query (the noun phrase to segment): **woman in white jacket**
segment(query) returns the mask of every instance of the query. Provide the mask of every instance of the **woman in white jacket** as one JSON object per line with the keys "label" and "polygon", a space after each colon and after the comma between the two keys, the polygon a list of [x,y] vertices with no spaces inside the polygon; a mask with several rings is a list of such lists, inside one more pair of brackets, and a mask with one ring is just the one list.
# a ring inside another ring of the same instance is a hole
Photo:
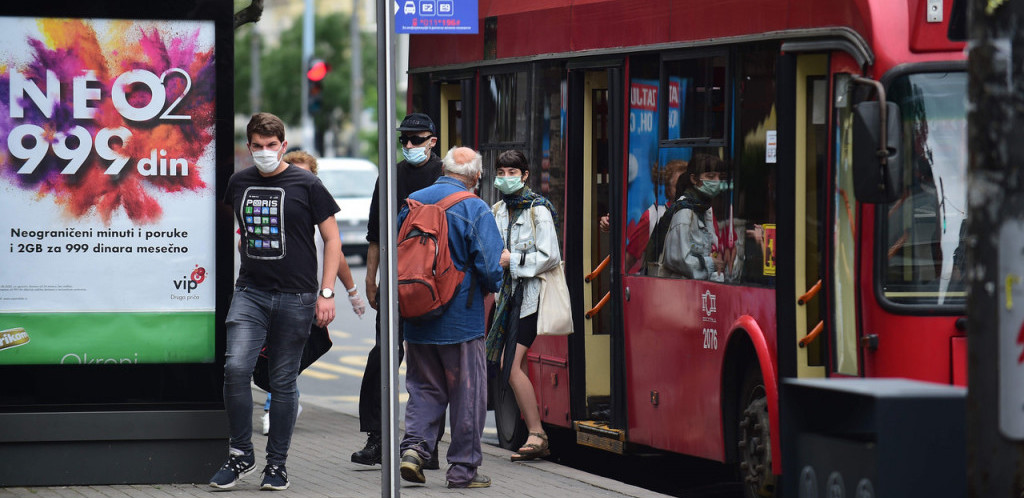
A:
{"label": "woman in white jacket", "polygon": [[496,161],[496,176],[494,184],[504,198],[493,205],[492,210],[509,255],[500,262],[505,270],[503,284],[496,300],[495,316],[487,338],[488,361],[502,365],[502,374],[507,376],[530,435],[525,443],[511,459],[515,461],[535,459],[549,454],[548,440],[541,423],[534,390],[527,373],[526,353],[536,337],[540,282],[536,276],[560,265],[560,253],[555,224],[555,210],[549,201],[525,186],[529,173],[527,159],[521,151],[511,150],[500,153]]}
{"label": "woman in white jacket", "polygon": [[689,173],[680,177],[675,190],[682,193],[669,209],[672,213],[665,236],[662,267],[671,274],[680,275],[686,278],[724,282],[724,262],[720,254],[715,219],[710,204],[712,199],[729,188],[728,182],[724,180],[726,163],[717,157],[698,153],[691,160]]}

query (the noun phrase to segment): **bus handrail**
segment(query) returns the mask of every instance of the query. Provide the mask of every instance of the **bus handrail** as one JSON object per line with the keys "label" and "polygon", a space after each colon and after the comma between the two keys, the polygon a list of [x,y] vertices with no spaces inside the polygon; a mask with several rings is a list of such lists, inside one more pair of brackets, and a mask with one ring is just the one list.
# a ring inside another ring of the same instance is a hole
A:
{"label": "bus handrail", "polygon": [[819,292],[821,288],[822,284],[822,280],[820,278],[807,292],[798,298],[798,305],[804,305],[816,296]]}
{"label": "bus handrail", "polygon": [[820,335],[823,330],[824,324],[822,319],[804,338],[799,340],[799,347],[804,347],[815,339]]}
{"label": "bus handrail", "polygon": [[604,259],[592,272],[585,277],[585,282],[589,283],[593,280],[609,266],[610,262],[610,254],[604,258]]}
{"label": "bus handrail", "polygon": [[601,310],[610,299],[610,291],[604,295],[599,302],[599,303],[586,313],[585,316],[587,319],[591,319],[595,315],[601,311]]}

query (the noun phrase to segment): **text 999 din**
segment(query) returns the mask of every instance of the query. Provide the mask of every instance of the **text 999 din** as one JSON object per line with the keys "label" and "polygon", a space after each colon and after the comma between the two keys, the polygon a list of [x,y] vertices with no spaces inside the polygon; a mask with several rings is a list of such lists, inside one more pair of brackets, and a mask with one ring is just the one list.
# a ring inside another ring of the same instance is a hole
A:
{"label": "text 999 din", "polygon": [[[159,75],[144,69],[131,70],[120,75],[113,83],[110,96],[112,105],[125,120],[136,122],[143,122],[158,118],[162,120],[192,120],[191,116],[171,114],[192,88],[190,74],[179,68],[170,68]],[[127,144],[133,133],[126,127],[110,127],[97,130],[94,140],[87,128],[77,125],[55,134],[52,141],[52,149],[57,158],[69,161],[60,174],[74,175],[88,158],[93,148],[101,159],[112,162],[103,173],[117,176],[131,159],[110,148],[112,139],[118,138],[123,146]],[[60,100],[61,84],[53,70],[46,70],[46,93],[17,70],[10,71],[9,109],[11,119],[24,119],[24,103],[29,100],[47,118],[52,118],[55,105]],[[8,136],[7,145],[12,156],[25,161],[17,174],[32,174],[46,156],[51,144],[43,127],[33,124],[22,124],[13,128]],[[89,84],[98,82],[94,71],[87,71],[72,80],[72,104],[73,118],[77,120],[92,120],[97,109],[89,106],[89,102],[100,100],[101,89]],[[188,162],[184,159],[167,158],[166,150],[153,149],[149,157],[137,161],[137,171],[144,176],[188,176]],[[184,78],[184,91],[167,106],[168,94],[165,84],[170,76]],[[128,99],[131,89],[139,85],[146,87],[151,97],[148,104],[136,108]],[[32,146],[25,146],[25,139],[31,137]]]}

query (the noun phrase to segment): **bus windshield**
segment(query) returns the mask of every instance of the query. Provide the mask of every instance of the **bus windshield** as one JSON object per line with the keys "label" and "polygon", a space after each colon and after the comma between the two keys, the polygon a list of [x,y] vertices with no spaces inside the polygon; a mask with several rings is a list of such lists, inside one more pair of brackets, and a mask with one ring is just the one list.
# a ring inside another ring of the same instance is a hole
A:
{"label": "bus windshield", "polygon": [[903,151],[903,193],[900,199],[881,207],[881,235],[885,243],[885,251],[881,255],[883,297],[891,302],[906,305],[964,305],[966,296],[964,276],[967,192],[966,72],[930,72],[903,75],[895,79],[889,88],[889,99],[899,105],[902,117]]}

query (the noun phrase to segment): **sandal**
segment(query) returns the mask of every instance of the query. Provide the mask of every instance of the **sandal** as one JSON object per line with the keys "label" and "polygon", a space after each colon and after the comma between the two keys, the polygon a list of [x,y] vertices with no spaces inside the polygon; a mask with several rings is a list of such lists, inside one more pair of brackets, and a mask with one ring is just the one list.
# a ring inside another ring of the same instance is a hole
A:
{"label": "sandal", "polygon": [[541,444],[532,443],[526,444],[510,457],[512,462],[532,460],[550,455],[548,438],[546,434],[542,432],[528,433],[542,440]]}

